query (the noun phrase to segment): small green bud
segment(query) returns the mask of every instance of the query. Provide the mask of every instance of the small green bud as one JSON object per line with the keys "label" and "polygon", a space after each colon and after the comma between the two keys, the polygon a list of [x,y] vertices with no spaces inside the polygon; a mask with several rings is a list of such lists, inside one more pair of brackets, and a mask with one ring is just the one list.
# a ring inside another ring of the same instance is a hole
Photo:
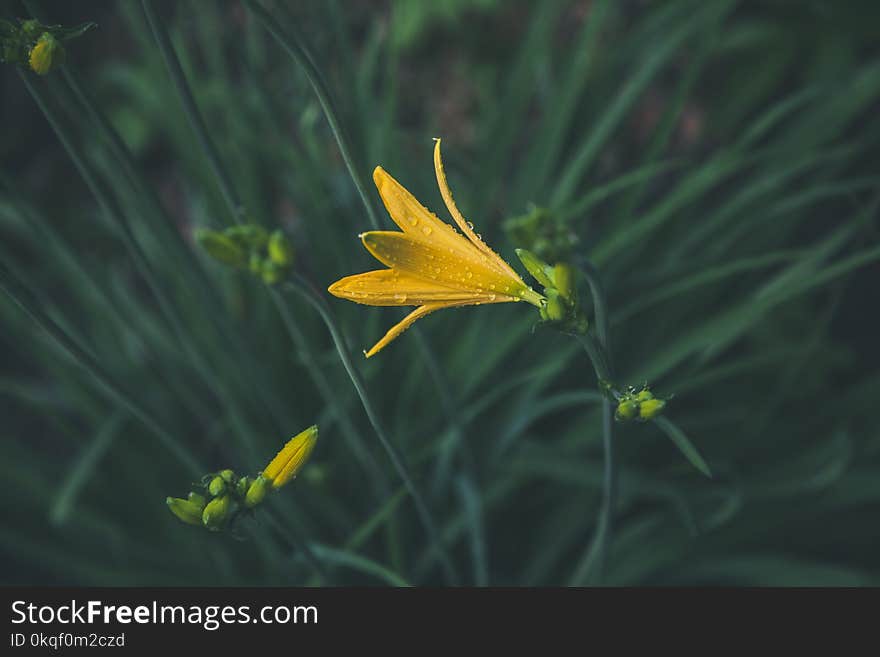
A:
{"label": "small green bud", "polygon": [[29,59],[29,63],[32,70],[39,75],[44,75],[64,64],[65,52],[63,47],[53,35],[48,32],[44,32],[30,52]]}
{"label": "small green bud", "polygon": [[268,285],[273,285],[279,282],[283,278],[284,268],[272,260],[263,260],[260,274],[263,282]]}
{"label": "small green bud", "polygon": [[185,500],[180,498],[166,497],[166,503],[172,513],[179,519],[187,524],[198,525],[202,524],[202,508],[197,504],[190,500]]}
{"label": "small green bud", "polygon": [[220,495],[225,492],[226,488],[226,483],[221,476],[215,476],[211,481],[208,487],[208,491],[212,497],[216,497]]}
{"label": "small green bud", "polygon": [[638,404],[634,401],[626,398],[619,403],[615,412],[615,416],[618,420],[625,421],[633,419],[639,410]]}
{"label": "small green bud", "polygon": [[294,250],[292,245],[283,232],[279,229],[274,231],[269,238],[268,247],[269,258],[276,264],[282,267],[286,267],[292,265],[294,260]]}
{"label": "small green bud", "polygon": [[231,485],[235,478],[235,473],[230,469],[225,469],[220,471],[219,475],[226,483]]}
{"label": "small green bud", "polygon": [[639,408],[639,415],[642,420],[649,420],[659,415],[667,403],[663,400],[659,399],[649,399],[640,403]]}
{"label": "small green bud", "polygon": [[39,32],[42,28],[41,24],[36,19],[31,19],[21,22],[21,29],[25,36],[31,39],[37,38]]}
{"label": "small green bud", "polygon": [[190,492],[188,496],[188,501],[198,506],[201,511],[204,507],[207,501],[204,496],[194,492]]}
{"label": "small green bud", "polygon": [[645,401],[654,399],[654,396],[648,388],[643,388],[635,397],[635,399],[640,402],[644,402]]}
{"label": "small green bud", "polygon": [[546,288],[551,288],[555,287],[552,278],[553,269],[533,253],[525,249],[516,249],[516,253],[523,264],[536,281]]}
{"label": "small green bud", "polygon": [[265,229],[258,225],[254,224],[245,224],[230,227],[225,230],[224,235],[245,249],[250,251],[259,250],[265,247],[269,238]]}
{"label": "small green bud", "polygon": [[262,257],[257,253],[252,253],[250,256],[249,263],[248,267],[250,272],[255,275],[262,275],[263,265],[264,262]]}
{"label": "small green bud", "polygon": [[236,268],[243,268],[247,262],[247,253],[241,246],[224,234],[210,229],[201,228],[196,230],[195,237],[202,249],[213,258],[223,263]]}
{"label": "small green bud", "polygon": [[236,493],[239,498],[244,498],[250,485],[250,479],[246,476],[242,476],[236,484]]}
{"label": "small green bud", "polygon": [[266,495],[269,489],[270,481],[262,476],[261,474],[251,483],[247,491],[244,504],[245,508],[253,508],[262,502]]}
{"label": "small green bud", "polygon": [[230,499],[228,495],[223,495],[212,500],[208,503],[202,513],[202,524],[209,529],[213,531],[219,530],[227,518],[230,508]]}
{"label": "small green bud", "polygon": [[556,288],[563,299],[571,306],[573,306],[576,298],[575,271],[571,264],[565,263],[557,263],[553,270],[553,280]]}

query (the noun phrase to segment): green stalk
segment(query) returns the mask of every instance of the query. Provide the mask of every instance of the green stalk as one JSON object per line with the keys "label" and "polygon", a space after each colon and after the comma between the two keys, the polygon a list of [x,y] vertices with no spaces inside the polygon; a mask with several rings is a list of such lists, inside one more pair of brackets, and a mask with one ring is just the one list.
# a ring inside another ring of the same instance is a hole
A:
{"label": "green stalk", "polygon": [[270,295],[278,310],[289,336],[304,360],[304,365],[319,392],[339,423],[350,448],[356,460],[364,466],[375,485],[377,494],[382,498],[388,497],[389,491],[382,470],[370,451],[364,443],[346,411],[323,372],[323,368],[316,362],[304,335],[296,324],[283,296],[274,288],[270,288]]}
{"label": "green stalk", "polygon": [[162,22],[158,18],[150,0],[142,0],[143,10],[167,69],[180,97],[186,115],[195,133],[201,147],[207,156],[220,188],[221,193],[230,210],[234,223],[242,223],[245,211],[213,141],[187,82],[179,60],[174,51],[170,37]]}
{"label": "green stalk", "polygon": [[244,0],[244,4],[251,10],[267,30],[303,70],[316,95],[339,148],[341,155],[366,210],[373,229],[378,229],[380,225],[377,213],[369,195],[359,168],[356,164],[350,147],[348,138],[340,121],[325,81],[310,54],[297,34],[291,32],[289,36],[276,20],[258,3],[248,0]]}
{"label": "green stalk", "polygon": [[221,400],[228,404],[222,391],[213,383],[216,378],[197,350],[193,348],[189,341],[175,310],[158,279],[149,260],[137,240],[132,228],[121,211],[113,206],[110,198],[104,191],[82,157],[77,151],[55,113],[49,106],[42,91],[35,86],[27,74],[19,70],[19,75],[33,99],[45,117],[108,221],[116,225],[119,229],[123,243],[131,255],[139,272],[144,278],[164,317],[193,367],[208,383]]}
{"label": "green stalk", "polygon": [[422,496],[417,489],[401,454],[390,440],[368,394],[361,375],[353,361],[350,352],[325,300],[308,281],[298,274],[293,274],[295,282],[286,284],[284,288],[296,292],[318,312],[330,333],[341,361],[356,390],[370,422],[389,458],[412,498],[418,513],[434,549],[443,567],[447,580],[454,584],[458,582],[458,577],[454,566],[442,544],[434,521]]}
{"label": "green stalk", "polygon": [[83,347],[51,318],[39,308],[39,304],[33,299],[33,295],[13,273],[0,262],[0,288],[34,320],[74,361],[95,378],[101,388],[114,400],[122,406],[157,436],[162,444],[197,477],[206,470],[175,438],[173,432],[156,419],[156,414],[141,407],[136,396],[125,390],[99,362],[92,354]]}
{"label": "green stalk", "polygon": [[[604,398],[602,405],[602,427],[604,459],[602,501],[598,525],[592,541],[572,576],[571,583],[578,585],[589,575],[594,572],[596,582],[601,583],[605,568],[608,550],[613,531],[613,516],[616,503],[617,485],[617,469],[615,461],[613,438],[613,402]],[[610,359],[607,306],[604,291],[596,269],[590,263],[581,264],[581,270],[587,281],[591,291],[598,344],[590,335],[576,336],[584,347],[591,361],[600,384],[604,381],[611,380],[613,375]]]}

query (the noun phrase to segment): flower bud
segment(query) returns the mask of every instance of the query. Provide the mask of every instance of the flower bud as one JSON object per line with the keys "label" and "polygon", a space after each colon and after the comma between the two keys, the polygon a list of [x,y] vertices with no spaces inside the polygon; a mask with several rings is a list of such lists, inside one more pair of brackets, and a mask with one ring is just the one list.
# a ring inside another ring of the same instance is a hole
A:
{"label": "flower bud", "polygon": [[251,483],[247,490],[245,497],[244,506],[247,508],[253,508],[261,503],[269,490],[270,482],[265,478],[261,474]]}
{"label": "flower bud", "polygon": [[648,388],[643,388],[635,397],[635,399],[640,402],[644,402],[645,401],[654,399],[654,396]]}
{"label": "flower bud", "polygon": [[552,287],[545,290],[547,301],[543,309],[547,319],[551,321],[561,321],[567,317],[567,309],[558,291]]}
{"label": "flower bud", "polygon": [[523,264],[536,281],[546,288],[550,288],[555,287],[552,278],[553,269],[548,264],[544,262],[533,253],[525,249],[516,249],[516,253]]}
{"label": "flower bud", "polygon": [[204,251],[213,258],[223,263],[236,268],[243,268],[247,263],[247,255],[245,250],[241,246],[224,234],[213,230],[203,228],[196,230],[195,235],[196,240]]}
{"label": "flower bud", "polygon": [[45,75],[63,64],[65,57],[65,50],[58,40],[48,32],[44,32],[40,37],[35,45],[32,49],[29,56],[29,63],[32,70],[39,75]]}
{"label": "flower bud", "polygon": [[194,492],[190,492],[188,495],[188,501],[198,506],[201,511],[204,507],[207,501],[204,496]]}
{"label": "flower bud", "polygon": [[254,224],[246,224],[229,227],[224,231],[224,235],[247,250],[260,250],[265,246],[269,238],[265,229],[258,225]]}
{"label": "flower bud", "polygon": [[290,266],[294,260],[294,250],[292,245],[283,232],[279,229],[274,231],[269,238],[268,247],[269,258],[276,264],[282,267]]}
{"label": "flower bud", "polygon": [[273,488],[279,488],[295,477],[308,458],[317,440],[318,430],[317,426],[312,426],[292,438],[288,442],[263,471],[262,476],[271,481]]}
{"label": "flower bud", "polygon": [[262,261],[260,274],[264,283],[268,285],[273,285],[277,283],[282,279],[284,271],[282,266],[281,266],[274,261],[269,259]]}
{"label": "flower bud", "polygon": [[208,487],[208,491],[212,497],[216,497],[220,495],[225,492],[226,488],[226,483],[221,476],[215,476],[211,481]]}
{"label": "flower bud", "polygon": [[185,500],[180,498],[166,497],[166,503],[172,513],[179,519],[187,524],[200,525],[202,521],[202,507],[190,500]]}
{"label": "flower bud", "polygon": [[251,480],[246,476],[242,476],[236,484],[236,493],[239,498],[244,498],[249,488]]}
{"label": "flower bud", "polygon": [[628,399],[623,399],[618,405],[615,412],[615,416],[617,420],[625,421],[633,419],[639,411],[639,406],[635,401]]}
{"label": "flower bud", "polygon": [[210,501],[203,510],[201,519],[204,526],[213,531],[219,530],[227,518],[230,508],[230,499],[228,495],[223,495]]}
{"label": "flower bud", "polygon": [[553,280],[555,288],[559,291],[560,296],[570,305],[574,305],[576,297],[575,272],[574,268],[569,263],[557,263],[553,270]]}
{"label": "flower bud", "polygon": [[221,471],[220,470],[219,475],[223,480],[227,484],[231,485],[235,478],[235,473],[230,469],[225,469]]}
{"label": "flower bud", "polygon": [[644,401],[639,404],[639,415],[642,420],[649,420],[659,415],[662,411],[666,404],[664,400],[652,398]]}

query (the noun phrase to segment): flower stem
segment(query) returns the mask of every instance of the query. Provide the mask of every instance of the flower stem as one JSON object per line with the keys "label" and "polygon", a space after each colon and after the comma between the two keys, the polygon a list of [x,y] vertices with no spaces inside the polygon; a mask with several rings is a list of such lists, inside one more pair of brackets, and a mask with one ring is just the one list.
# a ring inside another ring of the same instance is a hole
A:
{"label": "flower stem", "polygon": [[[614,452],[613,433],[614,426],[613,417],[614,410],[612,401],[606,398],[602,404],[602,420],[603,452],[604,456],[602,502],[596,531],[591,542],[573,574],[571,584],[580,584],[593,573],[593,581],[601,583],[604,573],[608,550],[613,531],[613,520],[617,489],[617,471]],[[594,319],[598,341],[590,335],[580,335],[576,337],[584,347],[593,365],[596,375],[600,382],[614,378],[609,347],[608,318],[606,301],[603,288],[596,269],[590,263],[581,263],[581,270],[589,285],[593,302]]]}
{"label": "flower stem", "polygon": [[341,155],[366,210],[373,229],[379,229],[378,215],[368,195],[366,186],[349,145],[349,141],[342,125],[339,120],[337,112],[324,78],[298,34],[291,30],[285,30],[266,9],[258,3],[251,0],[244,0],[244,4],[257,18],[281,46],[302,69],[314,91],[340,150]]}
{"label": "flower stem", "polygon": [[370,422],[382,445],[412,498],[418,513],[434,549],[441,563],[448,581],[453,584],[457,584],[458,578],[455,567],[443,546],[435,523],[422,496],[416,487],[402,456],[390,439],[369,397],[359,370],[352,360],[350,352],[326,302],[315,289],[313,285],[299,274],[293,274],[293,283],[286,284],[285,288],[296,292],[318,312],[330,333],[341,361],[355,388]]}
{"label": "flower stem", "polygon": [[186,115],[202,149],[206,154],[217,180],[222,195],[229,208],[235,223],[242,223],[245,211],[213,140],[209,136],[208,129],[196,103],[168,33],[163,23],[158,18],[150,0],[141,0],[145,15],[169,73],[179,95]]}
{"label": "flower stem", "polygon": [[157,419],[157,415],[142,407],[137,400],[137,396],[128,391],[108,373],[94,355],[81,345],[49,316],[39,308],[39,304],[33,299],[33,295],[15,275],[0,262],[0,288],[34,320],[74,361],[95,378],[100,387],[113,399],[129,412],[157,436],[162,444],[195,476],[204,471],[204,467],[189,451],[176,440],[172,431]]}

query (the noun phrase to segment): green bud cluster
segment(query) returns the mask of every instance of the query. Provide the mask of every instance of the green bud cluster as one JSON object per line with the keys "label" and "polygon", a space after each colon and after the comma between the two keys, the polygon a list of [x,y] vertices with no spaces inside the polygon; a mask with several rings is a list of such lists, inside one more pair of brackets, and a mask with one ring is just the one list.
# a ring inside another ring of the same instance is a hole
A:
{"label": "green bud cluster", "polygon": [[188,524],[201,526],[211,531],[220,531],[233,525],[242,513],[252,510],[261,503],[271,488],[270,483],[260,475],[253,477],[244,476],[238,477],[230,468],[205,475],[199,484],[194,486],[202,492],[190,492],[187,499],[168,497],[166,501],[170,511],[179,519]]}
{"label": "green bud cluster", "polygon": [[526,214],[508,219],[504,223],[504,228],[509,238],[513,244],[529,250],[543,260],[550,262],[566,261],[570,259],[572,250],[578,241],[576,234],[555,215],[548,210],[533,205]]}
{"label": "green bud cluster", "polygon": [[551,266],[532,252],[525,249],[517,249],[516,252],[523,264],[536,281],[543,286],[546,302],[539,311],[542,320],[565,332],[583,334],[587,331],[588,323],[579,306],[574,267],[569,263],[561,262]]}
{"label": "green bud cluster", "polygon": [[246,270],[259,277],[267,284],[271,285],[280,282],[294,264],[294,250],[291,243],[281,230],[276,230],[270,234],[263,227],[253,224],[236,225],[220,231],[203,228],[197,229],[195,233],[195,239],[206,253],[219,262],[237,269]]}
{"label": "green bud cluster", "polygon": [[615,418],[619,421],[630,421],[634,420],[644,422],[652,419],[660,415],[667,404],[667,400],[655,397],[648,387],[644,386],[640,391],[631,387],[623,392],[611,391],[618,404],[615,411]]}
{"label": "green bud cluster", "polygon": [[20,20],[14,21],[0,20],[0,62],[7,63],[29,68],[39,75],[45,75],[63,65],[66,57],[66,52],[63,43],[81,36],[90,29],[96,27],[95,23],[88,22],[71,27],[66,27],[59,25],[44,25],[34,19]]}

